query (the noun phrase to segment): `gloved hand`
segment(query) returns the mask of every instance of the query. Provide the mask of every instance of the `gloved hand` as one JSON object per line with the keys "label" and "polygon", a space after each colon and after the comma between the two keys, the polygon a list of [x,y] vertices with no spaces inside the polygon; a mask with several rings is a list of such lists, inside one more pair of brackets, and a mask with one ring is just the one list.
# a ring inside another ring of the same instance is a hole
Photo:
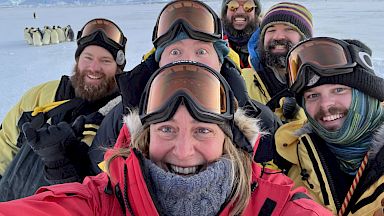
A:
{"label": "gloved hand", "polygon": [[50,164],[56,161],[64,160],[67,146],[72,145],[76,145],[79,141],[73,128],[69,124],[65,122],[61,122],[57,125],[53,125],[45,124],[42,128],[36,129],[32,127],[30,122],[27,122],[22,125],[22,130],[26,139],[28,144],[36,154],[38,154],[41,158],[46,164]]}
{"label": "gloved hand", "polygon": [[222,65],[220,73],[226,80],[230,86],[238,102],[239,106],[239,107],[243,107],[246,104],[249,99],[248,94],[244,80],[236,66],[232,61],[227,58],[225,58],[223,65]]}
{"label": "gloved hand", "polygon": [[90,161],[88,155],[89,146],[80,140],[83,136],[88,116],[79,116],[72,125],[71,125],[66,122],[61,122],[56,125],[51,125],[47,124],[38,129],[33,128],[29,122],[23,124],[22,129],[28,145],[30,145],[33,151],[40,156],[45,165],[44,171],[46,179],[52,183],[62,183],[74,181],[81,181],[85,176],[89,174],[89,169]]}
{"label": "gloved hand", "polygon": [[154,72],[159,68],[158,64],[155,60],[154,54],[151,54],[147,59],[143,61],[133,69],[130,71],[126,72],[116,75],[116,79],[120,92],[122,96],[122,102],[124,106],[129,108],[138,107],[140,101],[141,95],[149,79]]}
{"label": "gloved hand", "polygon": [[300,108],[297,103],[295,97],[285,97],[282,107],[283,112],[283,116],[287,119],[293,119],[296,115]]}

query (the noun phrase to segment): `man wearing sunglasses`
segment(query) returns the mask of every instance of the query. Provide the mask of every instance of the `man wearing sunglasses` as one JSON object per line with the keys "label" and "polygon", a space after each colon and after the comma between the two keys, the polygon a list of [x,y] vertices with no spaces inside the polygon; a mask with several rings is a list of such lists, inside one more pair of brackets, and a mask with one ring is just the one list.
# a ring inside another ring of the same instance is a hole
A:
{"label": "man wearing sunglasses", "polygon": [[245,80],[248,92],[251,98],[269,106],[283,122],[288,122],[293,120],[305,118],[303,111],[298,108],[292,94],[287,91],[286,68],[286,56],[289,50],[296,44],[304,39],[312,37],[312,14],[303,6],[298,4],[286,2],[282,2],[274,5],[268,10],[262,20],[260,27],[260,33],[259,40],[253,40],[249,42],[250,62],[253,68],[247,68],[242,70],[242,75]]}
{"label": "man wearing sunglasses", "polygon": [[[315,200],[329,209],[336,215],[383,215],[384,193],[383,187],[384,179],[384,107],[382,103],[384,99],[384,79],[377,76],[373,69],[370,49],[360,41],[354,40],[339,40],[334,38],[318,37],[300,43],[290,51],[287,58],[288,64],[289,86],[296,95],[297,101],[304,109],[308,119],[307,123],[302,127],[292,122],[281,127],[276,134],[276,143],[278,154],[286,160],[274,160],[295,181],[297,186],[305,186]],[[296,127],[295,133],[290,132]]]}
{"label": "man wearing sunglasses", "polygon": [[257,0],[223,0],[222,4],[221,15],[221,19],[223,24],[224,32],[224,39],[228,41],[230,47],[239,55],[240,59],[240,68],[249,68],[250,66],[248,59],[249,55],[247,45],[249,40],[251,36],[258,28],[261,20],[260,16],[261,10],[261,3]]}
{"label": "man wearing sunglasses", "polygon": [[75,65],[71,76],[64,75],[61,79],[44,83],[29,90],[4,118],[0,132],[0,173],[2,177],[0,183],[0,200],[4,201],[32,195],[40,186],[57,183],[56,178],[59,172],[61,181],[80,181],[88,174],[89,160],[87,156],[88,148],[104,115],[119,101],[115,74],[121,73],[125,64],[125,48],[126,38],[116,24],[109,20],[103,19],[95,19],[88,22],[79,32],[77,38],[77,47],[75,55]]}

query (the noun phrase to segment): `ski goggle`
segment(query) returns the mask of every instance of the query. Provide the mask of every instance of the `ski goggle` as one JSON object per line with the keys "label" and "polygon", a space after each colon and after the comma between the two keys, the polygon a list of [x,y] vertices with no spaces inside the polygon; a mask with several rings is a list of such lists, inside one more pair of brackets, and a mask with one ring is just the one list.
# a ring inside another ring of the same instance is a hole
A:
{"label": "ski goggle", "polygon": [[[244,11],[248,13],[253,11],[253,9],[257,7],[254,2],[253,0],[249,0],[242,5]],[[241,6],[239,2],[235,0],[231,0],[231,1],[227,3],[227,9],[233,12],[237,11],[237,9]]]}
{"label": "ski goggle", "polygon": [[183,30],[193,39],[210,42],[215,40],[222,39],[223,33],[221,22],[219,18],[213,10],[209,6],[202,2],[193,0],[180,0],[176,1],[172,1],[165,6],[158,17],[152,36],[152,41],[155,48],[168,42],[175,38],[180,31]]}
{"label": "ski goggle", "polygon": [[369,67],[370,55],[360,50],[356,47],[344,41],[332,38],[324,37],[319,37],[313,38],[301,42],[291,49],[287,56],[287,71],[289,78],[289,88],[295,92],[299,92],[307,85],[311,85],[310,80],[316,75],[320,77],[332,76],[351,73],[358,64],[365,68]]}
{"label": "ski goggle", "polygon": [[113,47],[120,46],[120,48],[124,48],[127,40],[121,30],[116,24],[109,20],[101,18],[97,18],[92,20],[85,24],[83,28],[79,31],[78,32],[77,37],[77,41],[78,45],[88,42],[94,39],[95,35],[97,35],[97,33],[101,32],[106,43],[107,43],[113,46]]}
{"label": "ski goggle", "polygon": [[143,125],[147,125],[166,121],[172,118],[180,104],[185,105],[193,118],[199,121],[204,122],[219,124],[233,121],[235,109],[234,106],[234,96],[228,84],[220,74],[212,69],[200,63],[189,61],[182,61],[169,64],[157,70],[151,77],[142,95],[139,108],[141,121]]}

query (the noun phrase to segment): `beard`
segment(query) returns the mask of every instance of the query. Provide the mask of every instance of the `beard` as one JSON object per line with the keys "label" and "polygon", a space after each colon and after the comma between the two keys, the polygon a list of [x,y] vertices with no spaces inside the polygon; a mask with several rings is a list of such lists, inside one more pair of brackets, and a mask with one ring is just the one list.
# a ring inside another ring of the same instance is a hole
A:
{"label": "beard", "polygon": [[258,25],[258,22],[256,22],[256,19],[250,19],[250,17],[246,15],[239,15],[235,17],[242,17],[248,20],[248,22],[246,26],[242,30],[238,30],[233,27],[233,19],[228,19],[226,16],[222,19],[224,28],[227,33],[228,34],[234,37],[247,37],[252,35],[252,34],[256,29]]}
{"label": "beard", "polygon": [[[260,53],[262,58],[262,62],[263,60],[268,66],[280,69],[284,69],[287,65],[286,58],[289,51],[294,45],[291,41],[283,39],[284,40],[273,40],[268,44],[266,48],[263,48],[264,46],[261,40],[259,46],[261,49]],[[280,53],[272,53],[274,52],[270,51],[278,45],[282,45],[286,47],[286,52]]]}
{"label": "beard", "polygon": [[[79,71],[77,63],[74,68],[73,73],[70,79],[73,87],[74,87],[76,97],[78,97],[88,101],[95,101],[103,98],[117,91],[117,86],[115,76],[108,77],[103,73],[98,71],[96,72],[91,72],[86,70],[82,71]],[[94,74],[101,77],[103,81],[96,85],[88,83],[84,80],[87,74]]]}

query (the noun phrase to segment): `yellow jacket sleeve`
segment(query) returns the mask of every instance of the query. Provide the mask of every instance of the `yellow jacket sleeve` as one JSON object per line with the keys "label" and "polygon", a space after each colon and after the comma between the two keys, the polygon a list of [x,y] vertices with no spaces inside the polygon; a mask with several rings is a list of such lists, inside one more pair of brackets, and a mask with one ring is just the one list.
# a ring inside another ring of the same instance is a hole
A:
{"label": "yellow jacket sleeve", "polygon": [[17,141],[20,132],[18,128],[18,123],[21,117],[24,112],[29,112],[33,111],[35,107],[43,105],[54,101],[54,99],[60,80],[52,81],[37,86],[31,89],[24,94],[20,100],[6,115],[2,122],[2,127],[0,130],[0,175],[3,175],[6,169],[10,163],[17,152],[18,152]]}

